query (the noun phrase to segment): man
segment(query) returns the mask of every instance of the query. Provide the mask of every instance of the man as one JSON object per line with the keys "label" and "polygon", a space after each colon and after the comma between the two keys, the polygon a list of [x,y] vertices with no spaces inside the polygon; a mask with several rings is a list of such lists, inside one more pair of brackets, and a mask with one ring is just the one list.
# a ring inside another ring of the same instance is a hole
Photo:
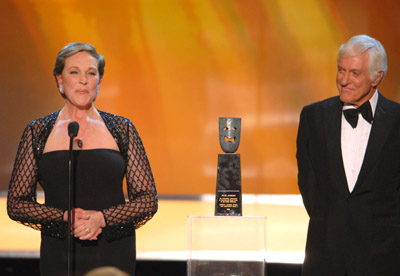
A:
{"label": "man", "polygon": [[353,37],[340,47],[337,62],[338,71],[336,81],[339,95],[304,107],[301,113],[297,141],[298,181],[304,204],[310,218],[309,224],[303,275],[334,276],[396,275],[400,275],[400,105],[385,98],[377,89],[387,70],[386,52],[380,42],[366,35],[359,35]]}

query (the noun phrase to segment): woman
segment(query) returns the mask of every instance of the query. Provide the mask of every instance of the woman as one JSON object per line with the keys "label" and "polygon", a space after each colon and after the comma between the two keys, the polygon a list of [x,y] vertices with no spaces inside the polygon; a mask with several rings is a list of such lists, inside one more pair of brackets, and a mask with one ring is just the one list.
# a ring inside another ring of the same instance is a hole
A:
{"label": "woman", "polygon": [[[104,266],[114,266],[134,276],[135,262],[135,229],[145,224],[156,213],[158,206],[158,198],[150,166],[143,146],[135,127],[128,119],[98,110],[94,107],[93,103],[97,95],[104,72],[105,61],[92,45],[78,42],[68,44],[59,52],[54,69],[54,73],[60,93],[65,100],[65,106],[60,110],[50,115],[33,121],[25,128],[18,150],[8,192],[7,208],[10,218],[33,228],[41,231],[41,275],[66,275],[68,264],[68,233],[74,234],[72,269],[73,275],[82,275],[95,267]],[[69,147],[68,124],[73,121],[79,122],[79,133],[74,140],[75,201],[74,218],[71,231],[67,230],[68,212],[68,169]],[[38,182],[43,189],[45,196],[45,204],[39,204],[36,199],[36,189]],[[125,175],[129,201],[124,198],[122,184]]]}

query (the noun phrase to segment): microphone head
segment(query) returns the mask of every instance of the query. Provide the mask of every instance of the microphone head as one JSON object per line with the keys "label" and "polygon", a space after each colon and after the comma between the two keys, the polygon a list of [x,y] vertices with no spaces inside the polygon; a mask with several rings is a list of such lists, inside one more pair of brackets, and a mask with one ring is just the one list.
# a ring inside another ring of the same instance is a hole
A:
{"label": "microphone head", "polygon": [[72,138],[76,137],[78,133],[79,129],[79,125],[76,121],[72,121],[74,122],[69,123],[68,128],[68,135]]}

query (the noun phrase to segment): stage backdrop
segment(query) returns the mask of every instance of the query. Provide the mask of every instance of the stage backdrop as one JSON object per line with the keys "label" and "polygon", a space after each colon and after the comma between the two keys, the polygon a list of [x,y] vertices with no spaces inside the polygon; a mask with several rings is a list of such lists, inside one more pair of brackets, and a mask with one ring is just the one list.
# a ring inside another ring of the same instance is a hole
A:
{"label": "stage backdrop", "polygon": [[33,119],[58,110],[63,106],[52,72],[56,54],[67,42],[76,41],[91,42],[106,59],[105,74],[96,104],[98,109],[129,117],[138,129],[147,151],[160,194],[180,194],[191,195],[215,192],[218,153],[222,153],[218,139],[218,117],[242,117],[242,132],[241,143],[238,151],[241,155],[243,192],[248,193],[298,193],[295,143],[299,113],[304,105],[336,95],[335,79],[337,48],[351,36],[364,33],[381,40],[387,51],[389,60],[389,72],[380,89],[385,96],[400,101],[400,51],[400,2],[391,0],[301,0],[117,0],[1,0],[0,5],[0,78],[1,90],[0,177],[1,189],[7,189],[19,139],[25,126]]}

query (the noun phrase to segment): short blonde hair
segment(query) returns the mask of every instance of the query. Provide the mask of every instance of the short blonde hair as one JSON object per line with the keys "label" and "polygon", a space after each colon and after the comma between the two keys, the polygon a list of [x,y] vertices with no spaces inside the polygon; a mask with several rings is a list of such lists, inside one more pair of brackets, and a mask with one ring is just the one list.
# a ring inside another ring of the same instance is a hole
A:
{"label": "short blonde hair", "polygon": [[117,268],[110,266],[104,266],[106,267],[101,267],[93,269],[83,275],[85,276],[129,276],[129,274]]}

